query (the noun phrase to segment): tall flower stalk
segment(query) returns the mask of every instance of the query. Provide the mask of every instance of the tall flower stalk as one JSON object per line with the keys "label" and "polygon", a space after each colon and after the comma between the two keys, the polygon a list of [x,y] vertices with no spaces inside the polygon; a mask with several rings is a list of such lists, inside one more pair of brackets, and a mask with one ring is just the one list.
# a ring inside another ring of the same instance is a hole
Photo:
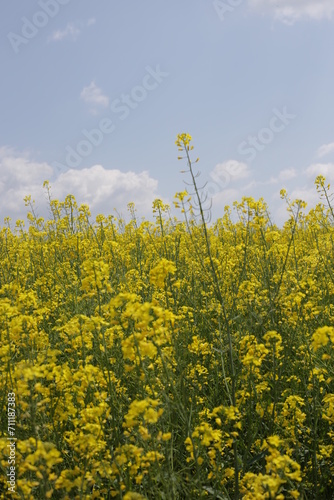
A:
{"label": "tall flower stalk", "polygon": [[[201,196],[200,189],[197,185],[196,179],[197,175],[194,173],[193,164],[199,162],[199,157],[192,163],[190,156],[190,152],[195,148],[191,144],[192,136],[186,133],[182,133],[177,136],[176,144],[180,152],[185,153],[184,157],[178,157],[178,159],[186,159],[189,173],[191,178],[191,183],[194,190],[195,202],[198,208],[200,217],[201,227],[203,231],[207,256],[209,260],[209,266],[214,286],[214,293],[221,307],[221,311],[226,329],[228,343],[228,347],[231,375],[231,389],[230,393],[233,406],[236,407],[236,374],[233,355],[232,335],[229,322],[228,315],[225,304],[212,255],[205,213]],[[237,442],[234,438],[233,442],[235,482],[235,498],[239,498],[239,472],[237,446]],[[227,382],[225,376],[225,383]]]}

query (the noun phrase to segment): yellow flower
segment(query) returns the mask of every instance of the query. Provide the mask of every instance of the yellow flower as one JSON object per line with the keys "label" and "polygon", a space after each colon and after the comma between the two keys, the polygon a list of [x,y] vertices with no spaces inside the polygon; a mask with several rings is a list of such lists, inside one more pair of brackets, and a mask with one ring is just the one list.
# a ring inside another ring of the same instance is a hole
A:
{"label": "yellow flower", "polygon": [[182,134],[178,134],[177,137],[175,144],[180,148],[185,147],[189,147],[189,145],[192,139],[192,137],[190,134],[184,133],[180,133]]}
{"label": "yellow flower", "polygon": [[333,344],[334,344],[334,327],[332,327],[325,326],[317,329],[315,333],[313,334],[312,339],[312,347],[314,351],[316,351],[322,347],[327,345],[330,339]]}
{"label": "yellow flower", "polygon": [[274,435],[267,438],[267,441],[269,445],[277,448],[281,445],[282,441],[279,437],[279,436]]}
{"label": "yellow flower", "polygon": [[165,282],[166,277],[170,274],[174,274],[176,271],[176,266],[170,261],[164,258],[162,258],[159,262],[150,272],[150,282],[155,285],[159,287],[163,287]]}
{"label": "yellow flower", "polygon": [[124,500],[144,500],[147,498],[142,495],[138,493],[134,492],[128,492],[123,496]]}

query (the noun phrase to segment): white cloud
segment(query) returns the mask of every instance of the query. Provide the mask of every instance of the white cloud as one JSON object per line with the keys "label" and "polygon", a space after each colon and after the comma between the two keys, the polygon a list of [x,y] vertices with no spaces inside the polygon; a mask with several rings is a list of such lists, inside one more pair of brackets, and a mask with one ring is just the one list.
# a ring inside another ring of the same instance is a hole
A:
{"label": "white cloud", "polygon": [[89,21],[83,22],[83,21],[68,23],[66,27],[62,30],[55,30],[49,38],[49,41],[55,41],[53,42],[61,41],[67,38],[72,39],[74,42],[78,37],[86,26],[90,26],[96,23],[95,18],[91,18],[87,20]]}
{"label": "white cloud", "polygon": [[[300,188],[296,188],[288,191],[288,196],[291,201],[298,200],[296,199],[305,201],[307,205],[306,209],[302,209],[305,214],[312,208],[322,201],[321,200],[318,194],[314,185],[310,186],[304,186]],[[278,200],[279,196],[277,192],[276,198],[276,202],[274,206],[273,215],[273,219],[275,223],[279,225],[283,225],[292,215],[287,211],[288,207],[285,201],[280,199]]]}
{"label": "white cloud", "polygon": [[0,211],[1,215],[0,224],[5,216],[20,216],[21,219],[26,212],[23,198],[27,195],[31,195],[34,200],[40,198],[39,193],[44,180],[52,176],[53,168],[46,163],[40,163],[30,160],[28,154],[17,155],[13,149],[5,147],[0,148],[0,176],[1,180],[0,187]]}
{"label": "white cloud", "polygon": [[319,175],[323,175],[328,181],[334,181],[334,163],[326,163],[328,164],[321,163],[317,163],[309,166],[306,170],[306,172],[307,176],[313,180]]}
{"label": "white cloud", "polygon": [[[279,192],[283,188],[287,189],[288,195],[291,200],[302,199],[308,204],[306,212],[311,208],[316,206],[321,200],[314,184],[315,179],[317,175],[324,175],[329,182],[334,182],[334,163],[317,163],[310,165],[306,168],[299,170],[291,167],[285,168],[273,175],[267,178],[254,179],[253,172],[246,164],[240,164],[233,160],[216,165],[210,175],[214,182],[206,184],[210,190],[209,194],[212,199],[212,209],[213,219],[222,216],[224,206],[229,205],[231,209],[234,201],[240,201],[243,196],[254,197],[256,200],[263,197],[268,206],[272,221],[280,226],[289,218],[286,203],[281,200]],[[227,172],[235,172],[235,177],[239,182],[233,183],[234,177]],[[235,216],[232,210],[232,219],[235,220]]]}
{"label": "white cloud", "polygon": [[[307,207],[306,212],[323,201],[314,184],[315,179],[318,175],[322,175],[326,177],[327,181],[334,181],[334,163],[314,163],[309,166],[301,172],[300,171],[299,179],[303,179],[303,185],[290,188],[287,185],[288,197],[292,200],[301,199],[307,203]],[[282,202],[278,203],[278,193],[272,198],[275,202],[274,217],[276,223],[281,224],[288,219],[287,206]],[[300,180],[298,184],[301,184]]]}
{"label": "white cloud", "polygon": [[[279,192],[281,188],[287,189],[288,195],[291,200],[300,199],[304,200],[307,204],[306,212],[311,208],[316,206],[321,200],[314,184],[315,178],[319,175],[323,175],[329,182],[334,183],[334,163],[315,163],[303,169],[299,170],[291,167],[285,168],[273,175],[265,179],[258,180],[253,178],[252,172],[246,164],[241,164],[241,167],[237,168],[238,162],[231,161],[216,165],[210,175],[214,180],[214,183],[208,185],[211,189],[210,194],[212,197],[212,208],[215,218],[222,216],[222,210],[226,204],[232,208],[233,201],[240,201],[243,196],[249,196],[258,199],[262,196],[268,205],[269,211],[272,215],[272,221],[280,226],[289,218],[285,202],[281,200]],[[236,173],[235,179],[241,180],[233,185],[233,175],[225,175],[228,171]],[[231,167],[235,166],[235,170]]]}
{"label": "white cloud", "polygon": [[[18,156],[13,148],[2,147],[0,150],[0,176],[3,184],[8,188],[22,187],[26,185],[37,185],[43,177],[52,175],[53,171],[52,167],[45,162],[39,163],[30,160],[28,154],[23,154]],[[0,191],[2,197],[5,193]]]}
{"label": "white cloud", "polygon": [[78,204],[86,203],[90,207],[92,216],[102,213],[106,215],[113,213],[115,208],[126,217],[127,213],[127,206],[128,202],[134,202],[138,212],[138,216],[144,216],[150,218],[152,214],[152,202],[157,196],[158,181],[150,176],[147,170],[139,173],[131,172],[122,172],[117,169],[106,169],[100,165],[94,166],[80,170],[69,170],[56,176],[56,172],[51,166],[44,162],[36,162],[30,159],[28,155],[16,153],[13,149],[2,147],[0,151],[0,226],[5,216],[10,216],[13,220],[22,219],[26,220],[27,209],[24,204],[23,198],[29,194],[36,202],[36,211],[38,216],[48,217],[46,194],[42,184],[46,180],[50,180],[52,197],[62,201],[69,194],[73,194]]}
{"label": "white cloud", "polygon": [[331,143],[322,145],[318,150],[317,153],[318,157],[321,158],[328,155],[329,154],[334,152],[334,142]]}
{"label": "white cloud", "polygon": [[[247,184],[242,187],[243,191],[249,191],[259,187],[272,185],[280,183],[285,181],[289,181],[297,176],[297,172],[293,167],[288,169],[284,169],[280,171],[277,177],[272,176],[265,180],[252,180]],[[248,177],[250,173],[248,169],[242,171],[246,174],[242,177]]]}
{"label": "white cloud", "polygon": [[[109,104],[109,97],[103,94],[102,90],[96,85],[94,81],[92,81],[89,86],[83,88],[79,97],[87,103],[92,104],[95,106],[107,107]],[[94,111],[95,109],[91,110]]]}
{"label": "white cloud", "polygon": [[323,19],[325,18],[330,19],[334,12],[334,4],[333,0],[249,0],[249,5],[254,8],[265,13],[272,13],[275,18],[287,24],[292,24],[296,21],[302,18],[309,18],[317,20]]}
{"label": "white cloud", "polygon": [[308,187],[305,186],[301,188],[297,188],[288,193],[291,200],[295,200],[297,199],[305,201],[308,205],[308,209],[313,207],[320,202],[319,195],[315,187],[316,186]]}
{"label": "white cloud", "polygon": [[57,198],[62,199],[70,192],[82,203],[87,203],[90,207],[92,212],[97,213],[111,213],[115,207],[118,211],[125,211],[126,207],[129,202],[134,202],[139,212],[151,213],[152,202],[157,196],[158,181],[149,176],[149,172],[145,171],[139,173],[131,172],[122,172],[117,169],[109,170],[100,165],[95,165],[91,167],[79,170],[75,170],[71,169],[64,173],[60,174],[56,181],[52,183],[52,191]]}
{"label": "white cloud", "polygon": [[247,164],[236,160],[228,160],[224,162],[216,165],[210,174],[211,178],[218,183],[220,182],[224,184],[249,177],[250,173],[250,170]]}
{"label": "white cloud", "polygon": [[214,195],[212,201],[212,205],[215,210],[223,208],[227,205],[231,207],[234,201],[240,201],[243,195],[240,190],[234,189],[226,189]]}
{"label": "white cloud", "polygon": [[278,177],[278,181],[285,181],[290,180],[296,177],[297,175],[297,173],[295,169],[293,168],[289,168],[291,169],[285,169],[281,170]]}
{"label": "white cloud", "polygon": [[[317,191],[316,187],[314,184],[315,178],[319,175],[323,175],[330,182],[334,182],[334,163],[329,163],[325,164],[321,163],[316,163],[311,165],[301,172],[300,178],[304,180],[304,185],[288,189],[288,195],[291,200],[301,199],[307,203],[306,212],[315,207],[318,203],[323,203],[324,201]],[[286,205],[281,203],[274,212],[275,221],[281,224],[288,219],[288,214],[286,210]]]}
{"label": "white cloud", "polygon": [[[314,185],[310,186],[304,186],[300,188],[296,188],[291,191],[288,191],[288,196],[291,201],[299,200],[306,201],[307,205],[306,209],[303,209],[303,213],[307,213],[310,209],[315,207],[321,200],[318,194]],[[275,222],[281,225],[291,217],[291,214],[287,211],[288,207],[285,201],[281,200],[276,206],[277,207],[274,211],[274,218]]]}
{"label": "white cloud", "polygon": [[61,41],[66,38],[70,38],[75,41],[77,39],[81,32],[81,30],[72,23],[68,23],[64,30],[58,30],[54,32],[53,33],[49,39],[51,41]]}

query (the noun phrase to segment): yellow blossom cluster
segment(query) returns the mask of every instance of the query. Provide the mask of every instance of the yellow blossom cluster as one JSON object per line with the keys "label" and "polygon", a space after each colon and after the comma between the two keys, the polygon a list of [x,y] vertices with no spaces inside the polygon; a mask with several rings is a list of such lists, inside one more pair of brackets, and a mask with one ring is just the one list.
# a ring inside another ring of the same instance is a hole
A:
{"label": "yellow blossom cluster", "polygon": [[[111,215],[91,217],[88,205],[78,206],[72,195],[61,201],[50,199],[50,220],[44,220],[29,212],[27,229],[22,221],[0,227],[0,371],[2,436],[0,440],[0,499],[8,498],[8,428],[9,408],[15,408],[15,489],[11,499],[98,499],[113,498],[125,500],[203,498],[257,499],[334,498],[334,295],[333,250],[334,222],[325,178],[317,178],[318,193],[327,195],[326,202],[306,213],[302,200],[290,201],[285,191],[281,194],[288,204],[288,218],[282,229],[271,223],[266,202],[246,197],[232,206],[237,218],[227,206],[220,219],[207,226],[196,214],[196,188],[191,196],[185,190],[177,193],[175,204],[184,214],[185,221],[171,216],[168,205],[157,199],[153,205],[153,222],[137,220],[134,204],[129,204],[130,222]],[[188,134],[179,134],[176,143],[190,163],[192,137]],[[31,198],[26,197],[27,206],[34,207]]]}

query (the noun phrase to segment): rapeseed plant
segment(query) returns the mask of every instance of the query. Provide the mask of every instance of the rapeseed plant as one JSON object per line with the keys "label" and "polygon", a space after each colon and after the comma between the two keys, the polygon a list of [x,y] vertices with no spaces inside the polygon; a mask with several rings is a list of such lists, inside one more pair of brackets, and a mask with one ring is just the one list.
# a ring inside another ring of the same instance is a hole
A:
{"label": "rapeseed plant", "polygon": [[45,182],[50,208],[49,221],[36,216],[33,199],[27,197],[28,227],[18,220],[12,230],[9,218],[0,230],[0,383],[1,389],[0,498],[8,498],[7,472],[8,466],[6,393],[15,393],[16,437],[16,489],[11,498],[40,499],[194,499],[198,498],[249,499],[328,499],[334,497],[334,363],[333,359],[334,331],[333,213],[330,187],[322,176],[316,178],[316,187],[323,202],[307,213],[303,200],[290,200],[284,189],[280,194],[288,205],[289,217],[282,229],[272,224],[266,202],[245,197],[232,206],[238,217],[235,223],[229,206],[218,220],[210,225],[205,193],[194,170],[192,136],[180,133],[176,142],[190,179],[186,190],[176,193],[174,206],[181,211],[183,221],[171,216],[169,206],[158,199],[153,202],[153,222],[138,221],[134,204],[128,204],[131,221],[127,223],[120,217],[99,215],[93,221],[87,204],[79,206],[71,194],[62,201],[52,199],[50,183]]}

